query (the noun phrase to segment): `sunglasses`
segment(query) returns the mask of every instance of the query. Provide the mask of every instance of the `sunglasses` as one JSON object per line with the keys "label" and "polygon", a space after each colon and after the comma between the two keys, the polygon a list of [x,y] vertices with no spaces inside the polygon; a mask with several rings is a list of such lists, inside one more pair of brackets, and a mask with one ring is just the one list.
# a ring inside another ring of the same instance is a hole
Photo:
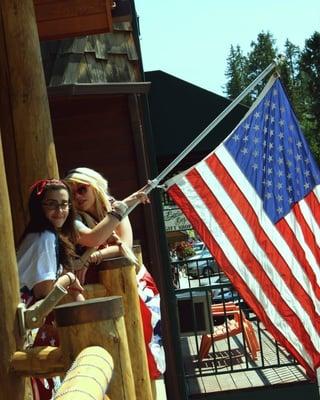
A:
{"label": "sunglasses", "polygon": [[65,202],[59,203],[56,201],[49,201],[42,203],[42,205],[49,210],[57,210],[57,212],[60,208],[63,211],[65,211],[69,209],[71,205],[69,202]]}
{"label": "sunglasses", "polygon": [[88,189],[88,185],[80,185],[74,188],[73,189],[73,194],[76,195],[74,194],[85,195],[87,193]]}

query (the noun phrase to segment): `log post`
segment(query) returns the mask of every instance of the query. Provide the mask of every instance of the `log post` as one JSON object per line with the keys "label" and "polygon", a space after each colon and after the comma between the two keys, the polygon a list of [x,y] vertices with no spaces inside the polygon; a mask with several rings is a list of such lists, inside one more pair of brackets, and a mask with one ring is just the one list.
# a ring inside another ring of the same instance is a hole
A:
{"label": "log post", "polygon": [[15,238],[19,239],[28,219],[27,207],[28,189],[34,181],[41,178],[58,177],[58,169],[52,131],[50,114],[45,81],[41,57],[39,40],[34,10],[33,0],[0,0],[0,57],[1,61],[0,74],[1,95],[0,100],[0,124],[3,136],[4,153],[12,213]]}
{"label": "log post", "polygon": [[114,372],[108,393],[111,399],[123,400],[136,399],[126,331],[123,315],[123,306],[121,297],[115,296],[113,297],[101,298],[71,303],[59,306],[55,308],[54,312],[60,340],[60,347],[63,352],[67,354],[70,360],[74,360],[83,349],[89,346],[101,346],[109,352],[114,362]]}
{"label": "log post", "polygon": [[113,360],[111,356],[104,348],[97,346],[90,346],[81,351],[73,363],[66,376],[61,386],[58,390],[55,396],[55,399],[68,400],[72,400],[76,398],[78,400],[92,398],[99,400],[104,400],[107,389],[111,379],[114,366]]}
{"label": "log post", "polygon": [[10,368],[10,360],[12,355],[16,350],[16,343],[20,342],[16,314],[17,306],[19,302],[19,286],[12,226],[10,206],[4,165],[1,138],[0,134],[0,224],[1,228],[0,235],[0,299],[0,313],[1,317],[0,330],[1,355],[0,360],[0,399],[10,399],[21,400],[24,398],[25,386],[25,379],[21,377],[14,375]]}
{"label": "log post", "polygon": [[[138,400],[152,400],[153,398],[147,360],[142,321],[140,309],[135,266],[125,256],[116,258],[104,260],[99,267],[99,281],[106,287],[108,296],[123,296],[124,316],[128,338],[129,349],[135,384],[136,396]],[[135,250],[136,256],[141,257],[141,251],[140,246],[135,246]]]}

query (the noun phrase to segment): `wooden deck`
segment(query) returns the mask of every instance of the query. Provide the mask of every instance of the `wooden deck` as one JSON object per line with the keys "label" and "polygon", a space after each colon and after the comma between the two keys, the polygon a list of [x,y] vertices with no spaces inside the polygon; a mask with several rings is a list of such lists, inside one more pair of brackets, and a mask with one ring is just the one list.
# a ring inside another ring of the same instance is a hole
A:
{"label": "wooden deck", "polygon": [[[189,394],[211,393],[220,391],[233,390],[302,381],[306,381],[307,379],[303,368],[298,365],[281,366],[275,367],[278,364],[287,364],[293,362],[292,358],[283,347],[275,345],[274,338],[260,325],[260,342],[261,350],[258,355],[258,359],[254,361],[251,360],[243,345],[243,339],[242,334],[229,338],[229,346],[227,338],[214,343],[214,352],[211,347],[208,357],[198,362],[198,349],[200,345],[201,336],[181,337],[181,345],[187,379]],[[256,324],[255,328],[257,332]]]}

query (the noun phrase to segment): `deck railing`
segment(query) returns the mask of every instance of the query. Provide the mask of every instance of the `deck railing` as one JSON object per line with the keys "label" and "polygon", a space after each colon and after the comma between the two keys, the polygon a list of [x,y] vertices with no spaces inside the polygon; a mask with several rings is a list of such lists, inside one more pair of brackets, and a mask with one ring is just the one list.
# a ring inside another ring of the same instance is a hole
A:
{"label": "deck railing", "polygon": [[197,260],[185,260],[172,262],[172,269],[176,290],[178,320],[180,324],[181,345],[185,364],[185,372],[186,378],[200,377],[219,374],[227,374],[244,371],[274,369],[297,365],[297,361],[281,346],[277,342],[271,335],[221,271],[212,258]]}

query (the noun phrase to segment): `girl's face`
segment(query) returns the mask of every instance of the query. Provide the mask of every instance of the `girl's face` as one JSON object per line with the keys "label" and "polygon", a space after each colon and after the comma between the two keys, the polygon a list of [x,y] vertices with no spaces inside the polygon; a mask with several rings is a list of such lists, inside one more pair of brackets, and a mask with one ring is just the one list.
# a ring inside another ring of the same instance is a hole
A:
{"label": "girl's face", "polygon": [[73,199],[74,199],[75,206],[78,210],[91,213],[94,213],[95,209],[95,196],[93,188],[88,184],[74,183],[72,186]]}
{"label": "girl's face", "polygon": [[56,229],[61,228],[65,222],[67,218],[69,213],[70,201],[68,191],[65,189],[59,189],[57,190],[48,190],[45,194],[42,203],[43,210],[46,217],[52,224]]}

